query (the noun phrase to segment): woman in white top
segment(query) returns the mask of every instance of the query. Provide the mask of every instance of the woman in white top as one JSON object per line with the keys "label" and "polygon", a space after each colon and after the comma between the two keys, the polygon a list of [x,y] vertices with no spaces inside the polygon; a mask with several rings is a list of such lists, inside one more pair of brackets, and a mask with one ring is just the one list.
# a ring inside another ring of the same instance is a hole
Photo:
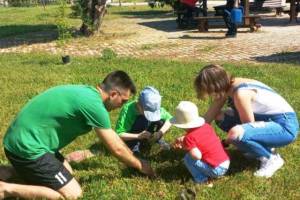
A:
{"label": "woman in white top", "polygon": [[[268,86],[256,80],[238,77],[233,77],[228,73],[220,65],[208,65],[203,68],[197,76],[194,83],[198,98],[203,99],[208,96],[212,98],[213,102],[205,115],[206,122],[211,123],[214,119],[220,128],[229,133],[224,143],[233,144],[246,155],[254,157],[261,161],[260,169],[253,174],[261,177],[270,177],[285,163],[278,153],[273,152],[273,148],[284,146],[292,142],[296,139],[299,129],[299,125],[296,113],[290,105],[281,96]],[[222,109],[227,102],[228,107],[223,112]]]}

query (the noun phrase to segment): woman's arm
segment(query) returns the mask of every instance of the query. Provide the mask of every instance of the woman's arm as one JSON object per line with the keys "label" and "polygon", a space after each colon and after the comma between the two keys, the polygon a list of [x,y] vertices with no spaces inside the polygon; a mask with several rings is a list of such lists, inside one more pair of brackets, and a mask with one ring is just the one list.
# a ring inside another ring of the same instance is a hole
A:
{"label": "woman's arm", "polygon": [[254,122],[255,120],[253,111],[251,103],[254,98],[255,98],[256,92],[252,90],[238,90],[238,91],[234,93],[233,97],[235,106],[239,114],[240,119],[242,123]]}
{"label": "woman's arm", "polygon": [[220,112],[225,103],[227,99],[227,97],[222,97],[224,98],[214,99],[208,110],[204,116],[206,123],[211,123],[216,117]]}

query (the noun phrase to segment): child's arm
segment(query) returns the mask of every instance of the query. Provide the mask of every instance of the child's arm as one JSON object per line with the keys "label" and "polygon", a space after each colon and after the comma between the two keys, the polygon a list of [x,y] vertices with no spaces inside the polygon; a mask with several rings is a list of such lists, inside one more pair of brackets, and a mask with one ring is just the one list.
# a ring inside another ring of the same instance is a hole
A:
{"label": "child's arm", "polygon": [[200,150],[196,147],[195,147],[189,151],[189,153],[193,159],[197,160],[201,160],[202,156],[202,154]]}
{"label": "child's arm", "polygon": [[151,137],[151,133],[147,131],[143,131],[137,134],[131,133],[122,133],[119,135],[122,140],[125,141],[140,139],[149,139]]}
{"label": "child's arm", "polygon": [[172,124],[171,124],[169,120],[168,120],[166,121],[165,121],[164,125],[161,127],[159,131],[155,132],[152,137],[153,137],[153,140],[158,140],[162,137],[163,137],[165,133],[169,130]]}

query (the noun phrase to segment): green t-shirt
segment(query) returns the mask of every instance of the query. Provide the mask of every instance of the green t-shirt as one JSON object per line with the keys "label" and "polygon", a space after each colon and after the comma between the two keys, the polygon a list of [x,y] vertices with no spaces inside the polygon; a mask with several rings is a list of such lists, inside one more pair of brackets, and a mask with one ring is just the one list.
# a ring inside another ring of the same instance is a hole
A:
{"label": "green t-shirt", "polygon": [[[116,133],[119,135],[121,135],[121,133],[128,132],[130,131],[133,125],[139,114],[136,104],[138,102],[135,100],[127,103],[123,106],[116,124]],[[170,120],[172,117],[172,115],[165,110],[165,109],[161,107],[160,109],[161,115],[161,119],[164,120]]]}
{"label": "green t-shirt", "polygon": [[82,85],[63,85],[51,88],[31,99],[18,114],[8,129],[4,138],[4,147],[10,152],[20,157],[28,159],[35,159],[47,152],[54,153],[74,140],[75,138],[88,132],[94,127],[107,129],[111,128],[111,125],[109,115],[102,101],[101,95],[99,93],[94,87]]}

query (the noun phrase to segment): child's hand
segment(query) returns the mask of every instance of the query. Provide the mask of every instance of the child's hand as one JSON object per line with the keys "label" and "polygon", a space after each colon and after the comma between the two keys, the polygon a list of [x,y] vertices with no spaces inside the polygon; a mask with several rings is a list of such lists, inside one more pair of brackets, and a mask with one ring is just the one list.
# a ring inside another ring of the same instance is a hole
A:
{"label": "child's hand", "polygon": [[221,141],[223,148],[228,148],[230,144],[228,142],[226,139],[224,139]]}
{"label": "child's hand", "polygon": [[139,132],[138,139],[147,139],[147,140],[151,138],[151,133],[147,131],[142,131],[140,134]]}
{"label": "child's hand", "polygon": [[160,131],[156,132],[152,135],[151,141],[158,141],[163,135],[164,134]]}
{"label": "child's hand", "polygon": [[172,145],[173,148],[176,149],[183,149],[183,144],[184,136],[180,136],[182,137],[178,137]]}

